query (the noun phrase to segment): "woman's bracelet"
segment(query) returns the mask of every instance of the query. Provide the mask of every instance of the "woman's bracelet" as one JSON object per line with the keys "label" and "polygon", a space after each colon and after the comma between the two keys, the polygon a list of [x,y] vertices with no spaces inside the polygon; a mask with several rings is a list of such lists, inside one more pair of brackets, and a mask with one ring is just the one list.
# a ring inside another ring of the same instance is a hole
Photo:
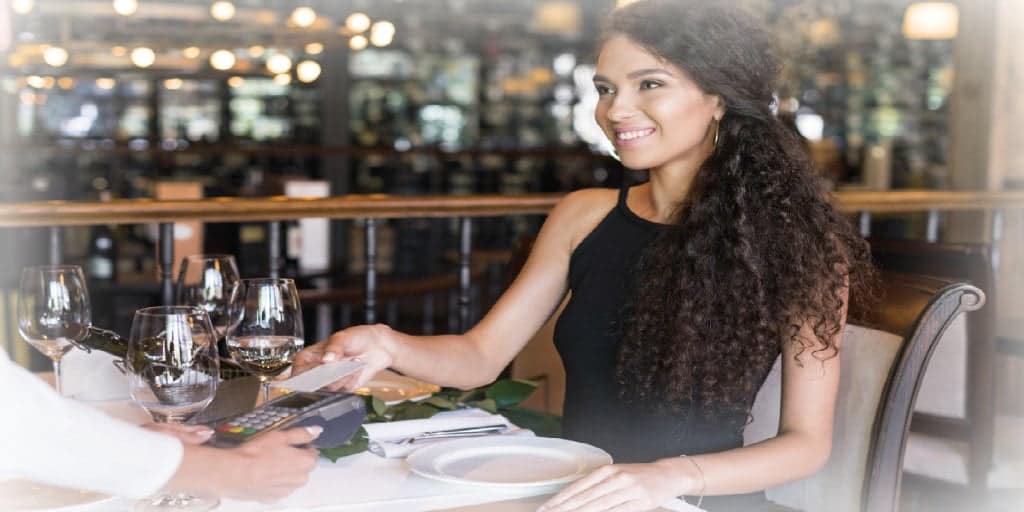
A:
{"label": "woman's bracelet", "polygon": [[705,492],[706,488],[706,481],[704,473],[701,467],[694,458],[690,457],[685,454],[679,456],[685,458],[690,461],[697,471],[700,477],[701,485],[698,500],[695,506],[698,508],[700,508]]}

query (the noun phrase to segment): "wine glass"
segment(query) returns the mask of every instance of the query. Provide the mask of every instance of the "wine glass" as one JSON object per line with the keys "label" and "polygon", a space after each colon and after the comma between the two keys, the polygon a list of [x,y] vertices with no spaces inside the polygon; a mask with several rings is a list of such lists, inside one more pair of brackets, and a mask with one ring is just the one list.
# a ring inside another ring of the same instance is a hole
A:
{"label": "wine glass", "polygon": [[232,294],[239,281],[239,273],[233,256],[216,254],[207,255],[197,254],[183,258],[178,276],[176,301],[178,305],[198,306],[207,312],[218,337],[225,336],[229,323],[229,307]]}
{"label": "wine glass", "polygon": [[269,399],[270,379],[289,367],[295,354],[303,345],[303,329],[301,309],[294,281],[290,279],[243,279],[236,288],[232,303],[232,318],[226,339],[227,347],[234,360],[246,370],[258,377],[262,384],[264,402]]}
{"label": "wine glass", "polygon": [[[184,422],[209,405],[215,396],[218,381],[219,361],[217,357],[214,330],[206,312],[199,307],[163,306],[137,310],[133,318],[125,364],[129,378],[129,393],[133,400],[150,414],[155,422]],[[172,511],[185,511],[194,512],[210,510],[219,504],[219,499],[177,493],[153,497],[139,502],[135,510],[141,512]]]}
{"label": "wine glass", "polygon": [[26,341],[50,359],[53,364],[55,387],[58,393],[62,393],[61,378],[61,359],[69,350],[88,335],[91,311],[85,278],[81,267],[74,265],[26,267],[22,273],[19,293],[18,310],[19,332]]}

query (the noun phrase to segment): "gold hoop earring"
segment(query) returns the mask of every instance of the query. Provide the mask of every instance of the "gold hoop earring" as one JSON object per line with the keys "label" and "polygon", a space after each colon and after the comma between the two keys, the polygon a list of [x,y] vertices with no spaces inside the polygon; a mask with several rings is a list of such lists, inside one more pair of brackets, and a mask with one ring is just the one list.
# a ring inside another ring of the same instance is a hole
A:
{"label": "gold hoop earring", "polygon": [[716,149],[719,142],[720,126],[720,120],[716,120],[715,123],[715,134],[713,140],[713,145]]}

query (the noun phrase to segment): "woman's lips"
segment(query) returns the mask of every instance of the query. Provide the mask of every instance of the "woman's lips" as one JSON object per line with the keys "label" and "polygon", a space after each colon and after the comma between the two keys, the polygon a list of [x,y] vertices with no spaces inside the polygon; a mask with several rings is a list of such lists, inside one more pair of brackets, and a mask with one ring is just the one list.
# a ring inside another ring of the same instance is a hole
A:
{"label": "woman's lips", "polygon": [[629,147],[640,143],[646,138],[655,132],[655,128],[633,128],[629,129],[621,129],[615,130],[615,145],[619,147]]}

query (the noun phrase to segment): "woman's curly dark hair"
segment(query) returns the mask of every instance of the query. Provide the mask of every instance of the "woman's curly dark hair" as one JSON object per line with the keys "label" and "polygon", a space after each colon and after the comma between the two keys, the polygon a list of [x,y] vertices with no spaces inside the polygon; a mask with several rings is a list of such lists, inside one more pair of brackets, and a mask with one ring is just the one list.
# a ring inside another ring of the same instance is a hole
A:
{"label": "woman's curly dark hair", "polygon": [[[604,36],[624,35],[682,70],[706,93],[720,96],[725,106],[716,147],[697,174],[687,195],[678,206],[674,222],[645,251],[638,266],[634,293],[626,311],[617,372],[623,394],[642,401],[657,400],[671,408],[688,403],[709,418],[745,418],[759,386],[785,343],[798,344],[798,355],[808,350],[819,359],[834,357],[838,350],[834,340],[842,327],[848,294],[869,293],[874,275],[866,242],[831,204],[795,135],[772,115],[773,86],[781,67],[768,35],[753,18],[736,8],[703,0],[643,0],[610,13]],[[803,325],[811,326],[814,340],[800,333]]]}

